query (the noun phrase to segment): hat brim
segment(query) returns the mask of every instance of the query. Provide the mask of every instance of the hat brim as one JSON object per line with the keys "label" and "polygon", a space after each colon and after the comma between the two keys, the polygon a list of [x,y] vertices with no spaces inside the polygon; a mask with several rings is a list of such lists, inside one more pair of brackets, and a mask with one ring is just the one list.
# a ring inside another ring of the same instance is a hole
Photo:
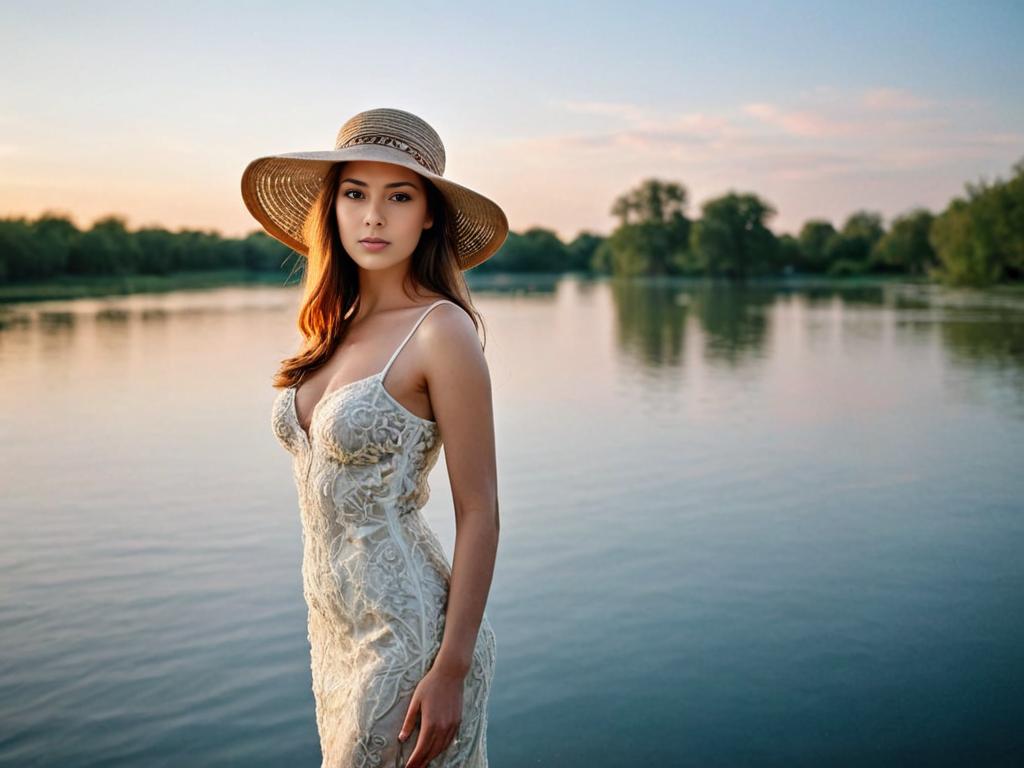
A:
{"label": "hat brim", "polygon": [[338,162],[362,160],[392,163],[412,170],[431,181],[445,198],[455,218],[459,265],[464,271],[486,260],[498,250],[508,236],[508,223],[504,211],[486,196],[427,170],[408,154],[386,145],[362,144],[334,150],[286,153],[258,158],[249,163],[242,175],[241,188],[243,200],[248,210],[270,235],[304,256],[308,256],[308,245],[304,240],[304,223],[331,166]]}

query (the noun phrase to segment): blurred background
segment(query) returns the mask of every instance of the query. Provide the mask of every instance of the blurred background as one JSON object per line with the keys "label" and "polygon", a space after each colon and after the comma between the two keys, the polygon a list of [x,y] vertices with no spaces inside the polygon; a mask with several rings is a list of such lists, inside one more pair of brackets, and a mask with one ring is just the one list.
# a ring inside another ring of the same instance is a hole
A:
{"label": "blurred background", "polygon": [[[0,766],[319,765],[301,579],[301,530],[290,460],[270,431],[273,371],[296,347],[301,258],[261,232],[242,204],[238,181],[247,162],[261,154],[331,148],[339,125],[358,111],[388,105],[417,113],[437,129],[447,148],[446,174],[500,202],[513,230],[499,254],[465,274],[484,318],[495,405],[502,535],[487,611],[499,644],[487,735],[492,766],[621,766],[1018,765],[1024,763],[1024,145],[1024,6],[992,3],[517,3],[504,7],[462,3],[6,3],[0,11],[0,489]],[[443,452],[425,513],[450,553],[456,532]]]}

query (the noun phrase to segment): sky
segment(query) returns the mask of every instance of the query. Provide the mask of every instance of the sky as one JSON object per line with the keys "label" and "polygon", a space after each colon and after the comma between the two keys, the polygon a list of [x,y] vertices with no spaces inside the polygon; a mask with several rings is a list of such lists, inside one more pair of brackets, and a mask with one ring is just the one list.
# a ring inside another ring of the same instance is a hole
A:
{"label": "sky", "polygon": [[332,149],[339,127],[356,112],[377,107],[403,108],[427,120],[441,135],[448,159],[444,175],[489,197],[505,209],[513,232],[544,226],[568,241],[583,230],[607,235],[617,225],[610,212],[614,199],[649,177],[675,182],[687,189],[687,215],[698,219],[702,203],[732,191],[756,193],[776,210],[770,229],[796,234],[807,219],[827,219],[838,227],[854,210],[871,210],[890,220],[918,206],[939,212],[970,183],[1008,177],[1024,153],[1024,6],[1020,0],[803,2],[399,2],[35,2],[4,2],[0,12],[0,217],[66,213],[83,229],[105,214],[123,216],[131,229],[150,225],[209,230],[236,237],[260,228],[242,204],[239,181],[247,162],[274,153]]}

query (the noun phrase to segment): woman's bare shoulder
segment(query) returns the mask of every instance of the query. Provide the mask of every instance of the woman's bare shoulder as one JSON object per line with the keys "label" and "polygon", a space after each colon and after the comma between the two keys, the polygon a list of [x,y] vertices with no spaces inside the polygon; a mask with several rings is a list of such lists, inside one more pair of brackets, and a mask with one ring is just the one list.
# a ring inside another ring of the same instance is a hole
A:
{"label": "woman's bare shoulder", "polygon": [[429,356],[440,356],[452,362],[459,360],[463,361],[482,358],[482,350],[479,335],[471,317],[465,309],[457,304],[445,302],[434,308],[423,321],[421,331],[424,350]]}

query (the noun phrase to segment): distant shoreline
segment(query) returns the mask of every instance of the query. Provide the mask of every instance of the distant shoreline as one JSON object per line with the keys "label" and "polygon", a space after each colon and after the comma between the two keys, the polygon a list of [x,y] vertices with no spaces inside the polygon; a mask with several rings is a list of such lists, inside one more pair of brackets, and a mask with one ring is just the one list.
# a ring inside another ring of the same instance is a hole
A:
{"label": "distant shoreline", "polygon": [[[278,272],[237,270],[187,271],[166,275],[66,276],[40,281],[0,285],[0,305],[9,303],[92,298],[242,285],[298,287],[300,276],[289,278]],[[534,282],[550,285],[565,277],[588,281],[620,280],[685,285],[710,285],[725,281],[699,276],[640,276],[625,278],[576,272],[552,273],[489,272],[476,275],[466,274],[472,289],[503,288]],[[747,285],[807,288],[818,286],[867,286],[900,283],[918,284],[924,286],[937,284],[925,278],[900,275],[829,276],[812,274],[768,277],[747,278]],[[1000,287],[1013,293],[1024,292],[1024,286],[1011,285],[982,287],[981,291],[992,291]]]}
{"label": "distant shoreline", "polygon": [[240,269],[230,270],[214,270],[177,272],[169,275],[138,275],[62,276],[40,281],[0,284],[0,303],[75,299],[171,291],[185,289],[213,288],[237,284],[290,285],[297,284],[294,280],[288,284],[281,272],[264,272]]}

